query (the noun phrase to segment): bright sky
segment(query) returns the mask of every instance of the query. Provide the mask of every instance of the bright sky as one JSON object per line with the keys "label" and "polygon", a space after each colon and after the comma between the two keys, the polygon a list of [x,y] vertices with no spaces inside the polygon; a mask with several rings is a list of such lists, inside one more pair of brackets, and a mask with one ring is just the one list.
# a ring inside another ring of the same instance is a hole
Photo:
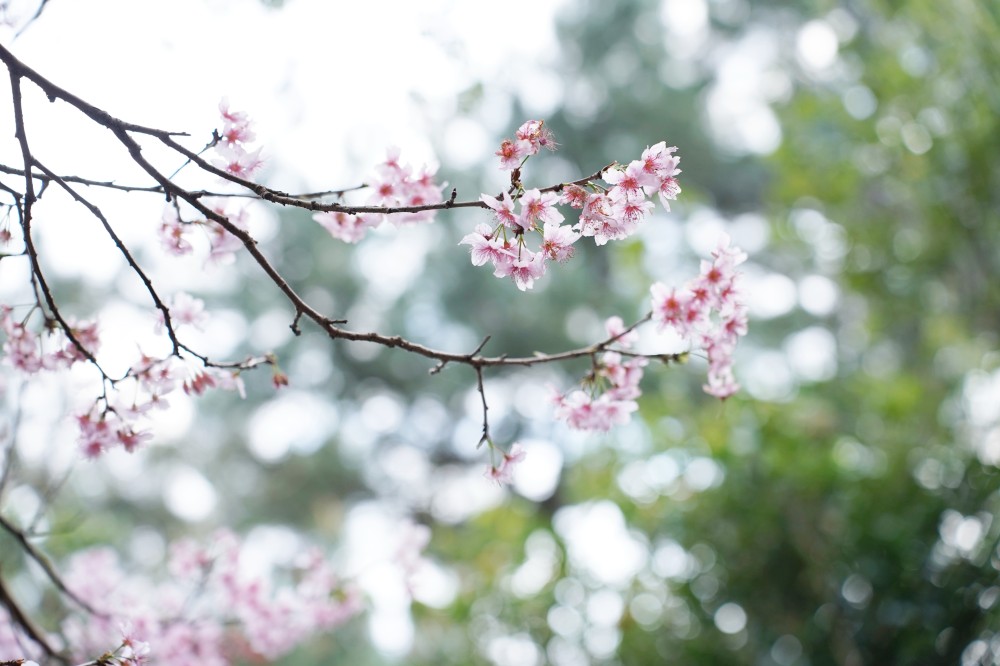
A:
{"label": "bright sky", "polygon": [[[432,156],[425,135],[428,127],[452,116],[456,95],[482,77],[496,90],[517,88],[523,80],[532,80],[555,48],[552,17],[561,0],[471,3],[454,0],[331,2],[324,0],[289,0],[278,10],[251,0],[176,0],[168,4],[144,5],[133,0],[96,0],[85,2],[52,1],[40,19],[13,45],[16,54],[52,80],[117,115],[144,125],[207,133],[216,125],[218,99],[227,94],[233,106],[250,112],[273,160],[325,185],[355,175],[343,167],[351,158],[371,164],[390,143],[415,151],[417,160]],[[518,21],[516,40],[499,28],[503,17],[528,16],[532,21]],[[505,132],[508,119],[501,117],[494,131]],[[414,99],[427,100],[424,112]]]}

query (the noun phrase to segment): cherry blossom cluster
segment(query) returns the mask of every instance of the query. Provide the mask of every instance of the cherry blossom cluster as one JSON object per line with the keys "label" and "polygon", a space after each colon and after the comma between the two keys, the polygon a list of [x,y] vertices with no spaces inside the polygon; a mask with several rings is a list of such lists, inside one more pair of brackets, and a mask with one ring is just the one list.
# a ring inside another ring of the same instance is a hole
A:
{"label": "cherry blossom cluster", "polygon": [[[363,606],[359,590],[339,579],[327,559],[316,548],[305,553],[283,574],[289,584],[275,586],[270,578],[248,574],[242,562],[243,549],[239,539],[228,531],[217,532],[206,546],[186,539],[172,545],[167,565],[169,578],[161,582],[126,572],[113,551],[101,548],[74,554],[63,576],[68,589],[96,612],[73,613],[59,627],[75,660],[84,661],[111,650],[107,664],[184,664],[215,665],[276,660],[318,633],[334,628],[360,612]],[[0,660],[9,653],[25,654],[0,641]]]}
{"label": "cherry blossom cluster", "polygon": [[217,156],[213,161],[216,167],[245,180],[250,180],[263,164],[260,154],[261,148],[252,150],[246,145],[255,140],[256,135],[252,128],[250,119],[245,112],[231,110],[227,99],[223,98],[219,104],[219,110],[223,123],[222,129],[216,132],[219,138],[215,146]]}
{"label": "cherry blossom cluster", "polygon": [[553,135],[541,120],[529,120],[522,124],[515,133],[515,139],[504,139],[496,153],[500,160],[500,170],[511,171],[520,168],[529,157],[538,153],[543,147],[553,151],[557,148]]}
{"label": "cherry blossom cluster", "polygon": [[[165,207],[158,232],[161,246],[167,253],[178,256],[194,253],[196,244],[195,235],[200,233],[207,239],[209,250],[205,260],[207,265],[225,265],[233,262],[237,251],[242,247],[242,242],[213,220],[201,218],[190,221],[182,220],[178,206],[172,204]],[[235,226],[245,231],[248,229],[248,211],[246,206],[236,204],[221,198],[206,198],[201,202],[215,213],[226,218]]]}
{"label": "cherry blossom cluster", "polygon": [[681,288],[669,288],[659,281],[651,286],[653,318],[661,330],[673,330],[688,342],[692,350],[704,350],[709,361],[708,378],[704,391],[723,400],[740,390],[732,371],[732,357],[739,338],[747,334],[747,308],[741,297],[737,266],[746,260],[747,255],[737,247],[730,245],[730,239],[726,235],[712,253],[713,261],[702,260],[700,275]]}
{"label": "cherry blossom cluster", "polygon": [[[626,359],[620,351],[609,350],[594,358],[594,368],[583,380],[583,388],[574,390],[566,395],[556,392],[553,398],[556,418],[565,422],[573,429],[606,432],[614,426],[627,423],[638,408],[636,400],[642,394],[639,385],[648,360],[640,355]],[[627,352],[631,350],[637,338],[635,330],[626,330],[620,317],[614,316],[604,322],[607,333],[621,351]]]}
{"label": "cherry blossom cluster", "polygon": [[612,186],[608,189],[591,187],[591,191],[579,185],[570,185],[565,189],[564,200],[573,207],[580,209],[580,219],[576,227],[584,237],[593,237],[596,245],[604,245],[609,240],[622,240],[633,234],[654,208],[654,203],[646,198],[657,193],[665,210],[670,211],[669,201],[674,200],[681,191],[675,177],[682,172],[677,168],[680,158],[674,155],[675,147],[667,147],[665,142],[659,142],[643,151],[640,159],[631,161],[625,168],[615,165],[603,171],[602,179]]}
{"label": "cherry blossom cluster", "polygon": [[[30,318],[19,320],[15,317],[13,308],[6,305],[0,305],[0,331],[5,337],[0,353],[5,363],[27,374],[33,374],[43,370],[57,370],[66,369],[86,358],[81,349],[70,340],[58,326],[47,326],[44,332],[40,334],[32,330],[27,323]],[[69,322],[70,329],[74,337],[84,348],[93,353],[99,348],[99,338],[96,322]]]}
{"label": "cherry blossom cluster", "polygon": [[[440,203],[442,187],[433,180],[437,169],[432,165],[424,165],[418,169],[400,162],[400,149],[392,147],[387,150],[387,160],[376,167],[376,171],[368,187],[371,191],[365,205],[391,208],[402,207],[417,207]],[[366,234],[368,229],[377,227],[387,219],[398,225],[429,222],[434,219],[434,209],[411,212],[400,212],[389,215],[378,213],[349,214],[341,211],[320,212],[313,215],[313,219],[322,226],[334,237],[349,243],[358,243]]]}
{"label": "cherry blossom cluster", "polygon": [[[78,445],[86,457],[93,458],[120,445],[128,452],[132,452],[141,444],[151,439],[152,434],[138,425],[154,411],[170,408],[169,395],[179,388],[189,395],[200,395],[213,388],[238,392],[241,397],[245,397],[245,389],[239,370],[217,368],[171,355],[156,357],[140,354],[139,358],[122,379],[114,382],[114,391],[94,404],[87,412],[76,416],[79,429]],[[168,304],[172,325],[176,328],[187,326],[201,328],[207,318],[203,301],[180,291],[172,297]],[[158,312],[154,329],[158,332],[163,332],[164,320],[162,312]]]}
{"label": "cherry blossom cluster", "polygon": [[[210,388],[230,390],[245,394],[239,371],[212,367],[170,355],[155,357],[140,353],[139,358],[123,377],[116,379],[104,378],[105,389],[102,395],[75,418],[78,429],[78,446],[85,457],[94,458],[111,449],[120,447],[131,453],[153,436],[143,425],[153,410],[169,408],[168,396],[178,388],[191,395],[200,395]],[[60,326],[49,319],[37,330],[30,324],[32,319],[17,320],[12,307],[0,305],[0,361],[29,376],[45,371],[62,371],[88,359],[80,347],[93,357],[101,347],[97,323],[70,323],[70,330],[79,346],[68,339]],[[201,326],[205,318],[203,301],[179,292],[168,302],[173,326]],[[163,318],[160,312],[155,329],[163,331]]]}
{"label": "cherry blossom cluster", "polygon": [[245,397],[245,390],[239,371],[209,367],[172,356],[159,358],[142,355],[129,370],[126,376],[114,383],[114,390],[76,417],[79,433],[77,443],[84,457],[95,458],[119,446],[131,453],[152,438],[152,433],[142,426],[154,410],[164,410],[170,407],[169,395],[179,388],[189,395],[200,395],[212,388],[234,391]]}
{"label": "cherry blossom cluster", "polygon": [[[490,263],[497,278],[511,277],[520,290],[532,289],[534,281],[545,275],[547,261],[564,262],[574,255],[573,245],[581,236],[592,237],[597,245],[629,237],[648,216],[655,205],[646,198],[657,192],[666,210],[680,192],[677,181],[679,157],[673,154],[676,149],[661,142],[646,149],[639,160],[633,160],[626,168],[615,164],[603,171],[601,178],[610,188],[589,180],[546,189],[524,189],[520,179],[520,170],[528,158],[538,153],[542,147],[554,150],[556,146],[551,133],[541,120],[529,120],[517,130],[514,140],[504,139],[498,152],[501,169],[511,171],[511,190],[498,198],[483,193],[480,200],[494,212],[495,225],[479,224],[473,233],[466,235],[459,244],[470,245],[471,262],[478,267]],[[565,217],[558,209],[561,204],[580,210],[577,223],[564,225]],[[540,235],[537,249],[530,248],[525,237],[532,233]]]}

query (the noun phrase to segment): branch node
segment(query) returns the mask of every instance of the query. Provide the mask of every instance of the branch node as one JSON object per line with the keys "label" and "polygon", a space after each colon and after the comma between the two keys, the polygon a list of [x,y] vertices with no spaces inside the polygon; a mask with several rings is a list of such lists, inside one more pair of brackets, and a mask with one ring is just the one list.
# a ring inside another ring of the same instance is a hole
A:
{"label": "branch node", "polygon": [[303,313],[301,309],[297,309],[293,321],[289,326],[294,335],[298,337],[301,335],[301,330],[298,325]]}

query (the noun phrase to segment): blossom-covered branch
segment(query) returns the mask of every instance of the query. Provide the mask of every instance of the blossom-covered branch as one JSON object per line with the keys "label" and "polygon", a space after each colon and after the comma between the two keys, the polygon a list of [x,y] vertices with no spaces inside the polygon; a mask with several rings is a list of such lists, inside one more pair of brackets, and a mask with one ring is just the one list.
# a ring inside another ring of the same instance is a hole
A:
{"label": "blossom-covered branch", "polygon": [[[149,416],[168,407],[173,391],[198,396],[215,387],[244,393],[242,373],[269,365],[276,389],[290,382],[272,353],[231,361],[210,358],[186,341],[190,330],[202,328],[210,314],[202,300],[184,292],[166,293],[102,210],[84,192],[86,186],[167,198],[160,220],[150,222],[166,255],[181,256],[197,253],[196,232],[208,238],[207,265],[224,266],[246,253],[290,305],[290,329],[297,335],[308,321],[332,340],[367,342],[421,356],[432,362],[431,375],[455,364],[472,370],[482,406],[482,437],[489,458],[486,477],[507,484],[527,453],[521,445],[495,442],[490,430],[485,371],[589,359],[591,368],[577,389],[553,391],[553,416],[575,429],[603,431],[628,421],[638,406],[644,369],[652,361],[679,362],[690,352],[705,352],[709,366],[705,391],[724,400],[738,390],[731,357],[747,325],[737,266],[747,257],[723,238],[699,275],[682,287],[652,284],[649,313],[628,325],[617,315],[607,320],[604,339],[581,347],[520,357],[484,352],[489,336],[468,354],[437,349],[397,335],[350,329],[348,322],[321,311],[298,293],[254,236],[246,206],[247,200],[305,209],[333,238],[356,244],[373,228],[387,222],[399,225],[432,223],[437,211],[475,207],[492,215],[455,243],[469,247],[471,261],[526,292],[555,265],[572,260],[578,243],[590,237],[598,247],[630,237],[649,219],[657,198],[666,211],[680,193],[677,149],[660,140],[627,164],[612,162],[587,177],[538,187],[526,186],[528,161],[558,145],[543,120],[528,120],[497,149],[501,169],[511,177],[508,190],[460,201],[454,188],[446,199],[434,167],[405,164],[400,149],[391,149],[362,186],[293,195],[255,181],[265,159],[248,115],[220,103],[221,122],[200,149],[185,146],[189,134],[152,128],[119,119],[47,80],[0,45],[0,57],[9,71],[20,166],[0,165],[0,198],[13,214],[0,223],[0,261],[27,260],[32,303],[0,303],[0,360],[26,376],[89,365],[98,372],[92,402],[75,416],[81,454],[94,459],[115,448],[132,452],[154,437]],[[67,610],[59,628],[66,645],[41,630],[2,587],[0,623],[18,627],[9,637],[0,633],[0,659],[15,645],[30,644],[23,657],[85,660],[101,664],[184,663],[196,656],[211,663],[227,663],[234,638],[245,653],[275,659],[316,631],[338,625],[361,608],[356,595],[335,577],[325,559],[314,552],[298,569],[296,585],[276,593],[262,580],[247,581],[238,573],[239,546],[235,536],[222,532],[208,546],[178,545],[170,561],[172,581],[156,584],[131,579],[107,551],[77,555],[61,577],[23,531],[4,519],[0,524],[45,572],[51,584],[77,607]],[[164,353],[138,351],[125,374],[113,377],[100,363],[100,324],[64,316],[46,274],[45,255],[32,232],[37,201],[51,189],[61,190],[97,221],[127,267],[144,288],[153,330],[167,340]],[[152,183],[128,185],[53,172],[33,153],[21,98],[24,84],[37,86],[51,101],[65,103],[103,129]],[[639,351],[637,330],[649,322],[686,340],[685,353]],[[180,172],[209,179],[210,184],[194,190],[177,182]],[[143,141],[168,149],[170,157],[153,159],[143,151]]]}

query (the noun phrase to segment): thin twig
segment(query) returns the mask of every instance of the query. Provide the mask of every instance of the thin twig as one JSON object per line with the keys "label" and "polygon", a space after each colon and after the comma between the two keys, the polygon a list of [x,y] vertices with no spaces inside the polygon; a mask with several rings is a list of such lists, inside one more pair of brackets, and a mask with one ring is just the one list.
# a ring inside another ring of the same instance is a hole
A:
{"label": "thin twig", "polygon": [[477,379],[477,389],[481,397],[483,416],[482,436],[480,440],[480,445],[485,442],[488,442],[492,451],[492,441],[489,434],[488,413],[488,406],[485,393],[482,367],[475,367]]}
{"label": "thin twig", "polygon": [[172,355],[178,356],[181,345],[175,331],[169,310],[157,292],[151,280],[139,265],[130,251],[111,226],[109,221],[99,208],[74,190],[65,180],[48,169],[35,158],[34,165],[44,173],[46,177],[60,186],[76,201],[85,207],[93,216],[97,218],[134,273],[139,277],[155,306],[161,313],[163,317],[165,330],[172,345]]}

